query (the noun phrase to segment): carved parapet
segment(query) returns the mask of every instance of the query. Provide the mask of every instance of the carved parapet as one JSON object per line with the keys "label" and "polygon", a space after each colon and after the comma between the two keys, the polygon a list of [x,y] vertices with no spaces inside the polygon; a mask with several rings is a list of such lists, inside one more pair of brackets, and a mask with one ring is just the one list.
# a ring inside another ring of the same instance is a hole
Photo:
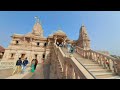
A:
{"label": "carved parapet", "polygon": [[[78,54],[79,54],[84,58],[90,59],[96,62],[102,66],[106,69],[107,69],[113,72],[114,73],[119,74],[120,76],[120,60],[116,60],[116,59],[108,55],[103,54],[92,50],[83,50],[82,48],[78,47],[76,47],[76,50]],[[107,61],[108,63],[109,64],[106,63]]]}
{"label": "carved parapet", "polygon": [[15,61],[0,61],[0,69],[5,69],[14,68],[15,64]]}
{"label": "carved parapet", "polygon": [[116,74],[120,75],[120,60],[115,60],[114,69]]}

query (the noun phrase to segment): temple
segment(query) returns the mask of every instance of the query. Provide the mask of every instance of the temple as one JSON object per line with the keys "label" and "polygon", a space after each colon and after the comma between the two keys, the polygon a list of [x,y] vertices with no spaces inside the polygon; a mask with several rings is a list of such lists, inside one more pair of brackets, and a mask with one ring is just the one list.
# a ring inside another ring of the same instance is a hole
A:
{"label": "temple", "polygon": [[[91,49],[90,43],[90,39],[86,29],[85,25],[80,25],[79,35],[77,40],[71,40],[63,30],[59,28],[57,31],[51,34],[47,36],[49,37],[44,37],[44,31],[38,17],[35,17],[36,21],[31,32],[28,33],[23,35],[21,34],[13,34],[11,37],[12,39],[9,45],[5,50],[4,54],[5,55],[1,54],[2,59],[0,62],[0,69],[2,70],[13,69],[19,57],[20,58],[24,59],[27,57],[30,63],[33,59],[37,59],[39,64],[38,63],[37,69],[38,70],[33,73],[29,72],[31,68],[29,64],[27,68],[28,72],[24,75],[19,74],[8,77],[7,79],[34,79],[38,78],[45,79],[91,79],[120,79],[120,60],[110,56],[109,53],[101,51],[95,51]],[[75,47],[73,53],[69,52],[69,50],[67,46],[69,46],[69,43],[70,44]]]}
{"label": "temple", "polygon": [[67,37],[66,33],[61,30],[58,30],[54,33],[50,35],[46,38],[44,36],[44,30],[43,30],[38,17],[36,17],[36,21],[31,32],[28,33],[23,35],[19,34],[14,34],[11,36],[12,40],[9,45],[8,48],[5,49],[5,54],[4,52],[3,60],[14,60],[16,61],[20,56],[23,60],[26,56],[30,61],[33,59],[38,59],[40,63],[41,61],[41,60],[45,59],[49,59],[50,58],[49,56],[51,48],[51,44],[52,46],[55,42],[55,44],[59,44],[66,45],[67,43],[71,43],[72,45],[76,45],[80,46],[80,47],[88,50],[89,48],[90,50],[90,45],[89,43],[90,41],[88,37],[87,32],[85,28],[85,26],[81,26],[79,39],[75,41],[76,40],[71,40]]}

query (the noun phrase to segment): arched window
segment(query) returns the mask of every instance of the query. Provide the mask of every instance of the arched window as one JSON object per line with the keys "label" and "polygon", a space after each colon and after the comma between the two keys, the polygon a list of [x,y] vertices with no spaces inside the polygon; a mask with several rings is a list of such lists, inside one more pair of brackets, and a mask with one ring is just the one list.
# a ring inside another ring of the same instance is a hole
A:
{"label": "arched window", "polygon": [[45,54],[43,54],[43,58],[45,58]]}
{"label": "arched window", "polygon": [[37,42],[37,46],[41,45],[39,44],[41,43]]}
{"label": "arched window", "polygon": [[24,59],[25,58],[25,54],[21,54],[21,59]]}
{"label": "arched window", "polygon": [[14,58],[15,54],[16,53],[11,53],[11,54],[10,58]]}
{"label": "arched window", "polygon": [[35,58],[36,60],[38,55],[36,54],[35,54]]}
{"label": "arched window", "polygon": [[44,43],[44,47],[48,46],[47,45],[47,43]]}
{"label": "arched window", "polygon": [[16,44],[20,43],[18,42],[20,41],[16,41]]}

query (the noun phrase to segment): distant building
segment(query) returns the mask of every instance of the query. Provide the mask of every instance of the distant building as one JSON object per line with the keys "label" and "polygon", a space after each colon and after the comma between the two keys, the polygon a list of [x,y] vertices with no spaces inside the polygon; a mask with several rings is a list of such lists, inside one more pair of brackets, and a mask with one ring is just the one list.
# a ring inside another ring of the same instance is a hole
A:
{"label": "distant building", "polygon": [[4,47],[0,46],[0,58],[1,60],[3,56],[5,51]]}

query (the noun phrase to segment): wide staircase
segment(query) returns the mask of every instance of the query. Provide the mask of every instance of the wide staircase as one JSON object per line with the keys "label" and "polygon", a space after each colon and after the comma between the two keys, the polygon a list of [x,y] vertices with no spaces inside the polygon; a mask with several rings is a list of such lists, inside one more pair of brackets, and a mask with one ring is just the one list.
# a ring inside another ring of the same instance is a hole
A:
{"label": "wide staircase", "polygon": [[[72,56],[77,60],[79,61],[77,62],[80,62],[84,67],[85,69],[86,67],[86,71],[87,69],[90,74],[91,72],[91,76],[92,75],[97,79],[120,79],[120,76],[119,76],[115,74],[110,70],[106,68],[103,67],[103,66],[96,62],[92,60],[88,59],[86,59],[82,57],[76,52],[74,52]],[[71,54],[69,53],[68,52],[66,48],[61,48],[64,53],[69,57]]]}

